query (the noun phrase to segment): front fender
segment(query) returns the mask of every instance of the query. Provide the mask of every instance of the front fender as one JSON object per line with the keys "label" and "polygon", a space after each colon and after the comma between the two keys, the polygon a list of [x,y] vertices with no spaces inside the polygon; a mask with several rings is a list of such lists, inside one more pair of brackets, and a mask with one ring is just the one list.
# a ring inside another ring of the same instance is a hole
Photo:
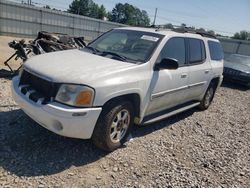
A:
{"label": "front fender", "polygon": [[125,95],[130,94],[137,94],[141,97],[139,98],[143,98],[143,88],[139,87],[139,84],[137,83],[126,83],[128,84],[124,84],[113,86],[108,86],[96,89],[96,94],[94,102],[94,106],[102,106],[108,101],[114,98]]}

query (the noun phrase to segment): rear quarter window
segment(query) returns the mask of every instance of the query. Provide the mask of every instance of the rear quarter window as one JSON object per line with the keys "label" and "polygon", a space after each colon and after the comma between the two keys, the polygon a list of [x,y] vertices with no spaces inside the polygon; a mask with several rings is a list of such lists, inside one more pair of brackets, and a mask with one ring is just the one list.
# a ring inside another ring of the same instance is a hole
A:
{"label": "rear quarter window", "polygon": [[203,41],[199,39],[190,38],[188,39],[189,43],[189,64],[193,64],[202,63],[206,58],[205,50],[205,46]]}
{"label": "rear quarter window", "polygon": [[208,41],[208,43],[210,54],[212,60],[219,61],[223,59],[224,57],[223,49],[220,43],[218,42],[212,41]]}

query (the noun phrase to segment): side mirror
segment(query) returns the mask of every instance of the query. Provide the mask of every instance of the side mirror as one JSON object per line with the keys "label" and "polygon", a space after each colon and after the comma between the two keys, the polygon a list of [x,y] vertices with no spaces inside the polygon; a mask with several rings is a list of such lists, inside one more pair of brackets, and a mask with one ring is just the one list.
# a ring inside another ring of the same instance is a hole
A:
{"label": "side mirror", "polygon": [[158,71],[162,69],[165,69],[174,70],[178,69],[179,65],[178,64],[178,60],[171,58],[166,58],[162,59],[160,63],[155,64],[155,66],[154,70],[158,70]]}

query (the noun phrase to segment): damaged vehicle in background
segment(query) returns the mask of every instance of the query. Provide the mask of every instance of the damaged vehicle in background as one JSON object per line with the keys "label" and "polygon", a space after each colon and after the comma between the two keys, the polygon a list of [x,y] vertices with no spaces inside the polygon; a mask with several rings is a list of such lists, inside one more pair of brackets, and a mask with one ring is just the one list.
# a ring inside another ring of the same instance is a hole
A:
{"label": "damaged vehicle in background", "polygon": [[114,29],[102,35],[82,49],[78,49],[54,52],[32,57],[26,61],[19,76],[14,77],[12,81],[12,91],[14,99],[24,111],[28,115],[43,127],[59,135],[76,138],[87,139],[91,138],[98,147],[105,150],[111,151],[121,146],[126,140],[134,124],[150,124],[197,106],[203,111],[210,106],[217,88],[221,84],[223,77],[223,52],[220,42],[213,36],[207,33],[184,30],[173,31],[167,30],[159,30],[152,28],[135,28],[127,27]]}
{"label": "damaged vehicle in background", "polygon": [[244,85],[248,87],[250,87],[250,56],[248,56],[237,54],[232,54],[225,58],[224,69],[223,75],[225,80],[230,81],[236,82]]}
{"label": "damaged vehicle in background", "polygon": [[[9,70],[3,69],[0,70],[0,77],[10,77],[14,76],[18,74],[19,70],[28,58],[33,57],[31,56],[47,53],[58,51],[73,49],[80,49],[85,47],[86,45],[85,40],[84,42],[84,37],[75,37],[60,33],[51,33],[44,31],[40,31],[35,39],[33,40],[28,41],[28,43],[23,39],[19,41],[14,40],[8,43],[9,47],[15,50],[15,51],[7,60],[3,62],[4,65],[8,67]],[[10,60],[12,60],[13,59],[16,61],[20,59],[21,59],[21,62],[19,67],[15,70],[14,70],[10,64]]]}

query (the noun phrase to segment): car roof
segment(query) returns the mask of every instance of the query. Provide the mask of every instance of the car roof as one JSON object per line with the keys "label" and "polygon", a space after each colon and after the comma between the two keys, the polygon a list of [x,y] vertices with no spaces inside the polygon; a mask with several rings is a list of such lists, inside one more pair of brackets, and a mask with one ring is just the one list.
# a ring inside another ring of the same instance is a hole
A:
{"label": "car roof", "polygon": [[137,31],[148,32],[152,33],[159,34],[167,36],[174,36],[172,35],[187,37],[195,38],[200,39],[204,39],[204,38],[218,42],[219,42],[219,40],[215,38],[207,37],[203,36],[199,34],[186,32],[180,32],[174,31],[170,29],[160,29],[152,28],[136,27],[119,27],[121,28],[116,28],[114,29],[125,30],[130,30]]}

